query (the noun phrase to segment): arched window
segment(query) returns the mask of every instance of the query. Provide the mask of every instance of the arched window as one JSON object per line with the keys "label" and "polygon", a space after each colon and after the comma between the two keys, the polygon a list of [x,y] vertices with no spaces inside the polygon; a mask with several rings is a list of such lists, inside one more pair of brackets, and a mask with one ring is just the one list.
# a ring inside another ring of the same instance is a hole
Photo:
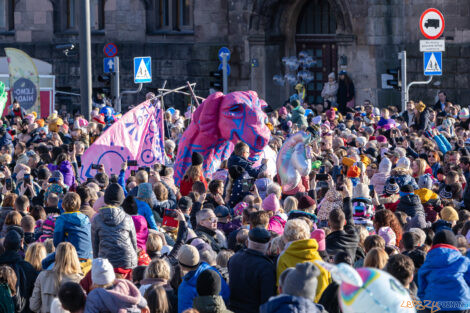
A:
{"label": "arched window", "polygon": [[312,73],[314,78],[311,82],[307,84],[307,102],[316,104],[322,102],[321,92],[325,81],[327,81],[329,72],[337,72],[337,55],[336,32],[337,28],[336,9],[329,0],[310,0],[304,6],[298,18],[296,32],[296,52],[305,51],[311,55],[316,61],[314,67],[309,69]]}
{"label": "arched window", "polygon": [[148,5],[147,14],[147,23],[148,31],[150,34],[171,33],[180,34],[193,33],[193,0],[147,0]]}

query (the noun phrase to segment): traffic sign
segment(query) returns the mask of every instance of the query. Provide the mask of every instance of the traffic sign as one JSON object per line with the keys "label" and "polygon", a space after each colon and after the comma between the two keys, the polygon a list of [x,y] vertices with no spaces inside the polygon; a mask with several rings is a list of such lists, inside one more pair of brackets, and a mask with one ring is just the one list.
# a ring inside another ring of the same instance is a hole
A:
{"label": "traffic sign", "polygon": [[438,76],[442,75],[442,52],[424,52],[424,75],[427,76]]}
{"label": "traffic sign", "polygon": [[425,11],[421,16],[420,21],[420,29],[423,35],[427,38],[432,40],[438,38],[444,33],[445,23],[443,15],[440,11],[434,8],[430,8]]}
{"label": "traffic sign", "polygon": [[114,57],[111,57],[107,58],[103,58],[103,72],[106,73],[111,73],[115,72],[115,62]]}
{"label": "traffic sign", "polygon": [[[229,64],[227,64],[227,75],[230,76],[231,68]],[[220,65],[219,63],[218,70],[222,71],[223,69],[223,64],[221,63]]]}
{"label": "traffic sign", "polygon": [[223,62],[223,54],[226,54],[227,56],[227,63],[230,59],[230,55],[231,55],[230,51],[227,47],[223,47],[219,49],[218,54],[218,55],[220,62]]}
{"label": "traffic sign", "polygon": [[151,57],[135,57],[134,60],[134,79],[135,83],[148,83],[152,82],[151,65]]}
{"label": "traffic sign", "polygon": [[118,51],[117,46],[113,43],[109,43],[105,45],[103,50],[104,54],[108,57],[113,57],[117,55]]}
{"label": "traffic sign", "polygon": [[445,51],[445,40],[420,40],[420,52],[441,52]]}

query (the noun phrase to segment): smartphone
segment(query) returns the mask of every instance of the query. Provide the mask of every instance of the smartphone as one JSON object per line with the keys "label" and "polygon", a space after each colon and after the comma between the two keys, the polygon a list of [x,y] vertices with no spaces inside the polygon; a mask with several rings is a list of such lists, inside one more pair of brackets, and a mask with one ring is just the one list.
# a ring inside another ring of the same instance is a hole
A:
{"label": "smartphone", "polygon": [[29,184],[31,183],[31,179],[30,174],[24,174],[24,180],[25,184]]}
{"label": "smartphone", "polygon": [[342,175],[338,175],[336,178],[336,190],[339,191],[343,191],[344,180],[344,176]]}
{"label": "smartphone", "polygon": [[165,209],[163,218],[162,225],[168,227],[177,228],[179,223],[176,219],[177,215],[176,211],[171,209]]}
{"label": "smartphone", "polygon": [[254,183],[254,179],[252,178],[248,178],[250,179],[243,179],[242,182],[242,192],[247,193],[251,191]]}
{"label": "smartphone", "polygon": [[324,181],[328,180],[328,174],[320,173],[316,175],[316,180],[319,181]]}
{"label": "smartphone", "polygon": [[326,173],[325,172],[325,167],[323,164],[319,169],[319,173],[322,174]]}
{"label": "smartphone", "polygon": [[370,197],[374,197],[374,194],[375,190],[373,185],[369,185],[369,191]]}
{"label": "smartphone", "polygon": [[135,176],[136,172],[135,170],[131,170],[131,176]]}
{"label": "smartphone", "polygon": [[98,170],[100,169],[100,164],[92,164],[91,167],[91,169]]}
{"label": "smartphone", "polygon": [[12,189],[12,182],[11,178],[8,178],[5,180],[6,190],[11,191]]}
{"label": "smartphone", "polygon": [[137,165],[137,160],[128,160],[127,163],[128,166],[137,166],[138,164]]}
{"label": "smartphone", "polygon": [[[87,181],[85,182],[90,183],[88,182],[93,182],[93,178],[91,177],[87,177]],[[50,182],[50,181],[49,180],[49,182]]]}

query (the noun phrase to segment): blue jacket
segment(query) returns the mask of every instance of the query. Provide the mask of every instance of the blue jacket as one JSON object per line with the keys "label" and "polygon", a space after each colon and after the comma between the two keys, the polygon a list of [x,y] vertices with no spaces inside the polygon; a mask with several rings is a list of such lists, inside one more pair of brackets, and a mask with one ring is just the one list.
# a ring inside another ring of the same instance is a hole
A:
{"label": "blue jacket", "polygon": [[92,259],[91,226],[89,219],[85,214],[78,212],[71,213],[64,213],[57,218],[55,224],[53,242],[56,247],[63,241],[70,242],[76,249],[79,258],[88,259]]}
{"label": "blue jacket", "polygon": [[146,218],[149,228],[156,230],[158,230],[158,229],[154,216],[150,207],[147,203],[142,201],[135,198],[136,203],[138,208],[138,214],[143,216]]}
{"label": "blue jacket", "polygon": [[243,184],[242,186],[243,181],[243,177],[239,177],[239,178],[233,181],[233,183],[230,196],[229,195],[229,200],[227,204],[232,210],[238,203],[242,201],[244,197],[250,194],[249,192],[243,192]]}
{"label": "blue jacket", "polygon": [[259,312],[262,313],[278,313],[293,312],[297,313],[326,312],[322,305],[316,304],[311,300],[301,297],[293,296],[285,294],[282,294],[272,298],[266,303],[261,306]]}
{"label": "blue jacket", "polygon": [[242,167],[250,176],[254,178],[258,178],[259,173],[260,173],[266,170],[267,166],[263,163],[260,167],[256,168],[253,167],[253,162],[247,160],[243,158],[232,153],[232,154],[228,160],[228,168],[229,168],[234,165],[238,165]]}
{"label": "blue jacket", "polygon": [[440,134],[433,137],[434,140],[438,146],[439,150],[444,154],[445,154],[449,151],[452,150],[452,147],[448,140],[441,134]]}
{"label": "blue jacket", "polygon": [[425,261],[418,272],[418,296],[421,300],[442,301],[460,301],[466,303],[470,303],[470,273],[469,269],[470,263],[470,259],[462,255],[458,249],[452,246],[443,244],[439,244],[432,247],[428,253]]}
{"label": "blue jacket", "polygon": [[186,274],[183,278],[182,282],[178,288],[178,313],[182,312],[189,308],[193,308],[193,301],[198,295],[196,289],[196,285],[197,279],[201,273],[207,269],[215,270],[220,275],[221,281],[221,291],[219,295],[222,296],[226,304],[229,302],[230,291],[228,286],[218,270],[215,268],[204,262],[202,262],[197,269]]}

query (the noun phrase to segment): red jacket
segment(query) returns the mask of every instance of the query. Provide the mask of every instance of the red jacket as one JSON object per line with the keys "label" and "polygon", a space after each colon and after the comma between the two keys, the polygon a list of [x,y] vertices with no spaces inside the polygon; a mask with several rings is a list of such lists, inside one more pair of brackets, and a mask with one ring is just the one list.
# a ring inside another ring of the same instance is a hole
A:
{"label": "red jacket", "polygon": [[[180,192],[182,196],[186,196],[191,192],[193,184],[194,183],[191,178],[187,177],[189,178],[185,178],[181,181],[180,188]],[[207,191],[208,185],[207,187],[207,182],[202,174],[201,174],[199,178],[200,181],[203,182],[206,189]]]}

